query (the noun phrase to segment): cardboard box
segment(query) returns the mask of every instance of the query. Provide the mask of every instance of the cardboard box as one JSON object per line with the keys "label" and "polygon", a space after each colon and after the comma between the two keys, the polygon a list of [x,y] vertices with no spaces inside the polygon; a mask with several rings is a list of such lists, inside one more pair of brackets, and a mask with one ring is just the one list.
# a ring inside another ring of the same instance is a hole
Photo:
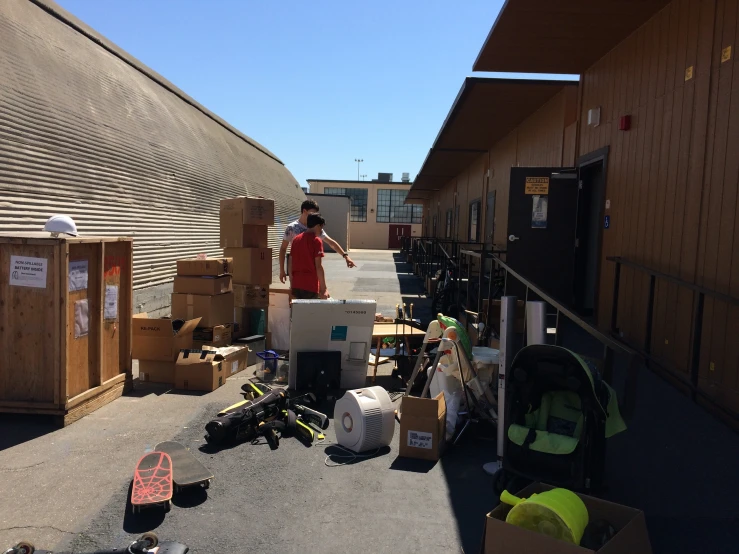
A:
{"label": "cardboard box", "polygon": [[446,438],[446,406],[443,392],[432,399],[407,396],[402,399],[402,414],[400,426],[400,443],[399,456],[404,457],[436,461],[441,457],[445,446]]}
{"label": "cardboard box", "polygon": [[233,291],[232,280],[232,275],[222,275],[217,277],[201,276],[178,276],[174,277],[173,293],[184,293],[204,295],[215,295],[227,293]]}
{"label": "cardboard box", "polygon": [[220,220],[221,228],[236,225],[251,225],[272,226],[275,224],[274,217],[274,201],[261,197],[235,197],[237,198],[224,199],[220,200]]}
{"label": "cardboard box", "polygon": [[[597,552],[599,554],[651,554],[652,550],[647,531],[644,514],[639,510],[585,495],[578,494],[587,507],[590,521],[605,520],[612,524],[618,533],[607,543],[596,551],[553,538],[508,524],[504,520],[512,507],[501,503],[487,515],[483,536],[481,554],[584,554]],[[551,490],[553,487],[540,483],[534,483],[514,495],[526,499],[532,494]]]}
{"label": "cardboard box", "polygon": [[232,273],[232,259],[228,258],[208,258],[202,259],[192,258],[177,261],[177,275],[182,276],[218,276]]}
{"label": "cardboard box", "polygon": [[194,317],[200,317],[200,327],[213,327],[227,323],[232,323],[232,319],[234,310],[234,293],[229,293],[209,296],[205,295],[184,294],[172,293],[172,304],[171,309],[173,318],[178,319],[188,319]]}
{"label": "cardboard box", "polygon": [[238,284],[233,286],[235,298],[234,305],[238,308],[267,308],[269,305],[269,294],[268,285],[248,285]]}
{"label": "cardboard box", "polygon": [[140,360],[174,362],[177,358],[180,350],[192,348],[193,338],[193,332],[200,322],[200,318],[189,318],[180,329],[175,331],[172,325],[172,319],[164,318],[148,318],[146,312],[132,316],[132,358]]}
{"label": "cardboard box", "polygon": [[175,368],[175,388],[184,390],[209,391],[215,390],[224,384],[227,378],[247,368],[248,348],[231,347],[224,349],[185,350],[180,352]]}
{"label": "cardboard box", "polygon": [[272,283],[272,248],[225,248],[223,254],[233,259],[233,280],[234,284],[268,285]]}
{"label": "cardboard box", "polygon": [[236,218],[227,218],[221,221],[220,232],[220,245],[222,248],[231,247],[268,248],[269,227],[265,225],[246,225],[234,220]]}
{"label": "cardboard box", "polygon": [[193,348],[196,349],[205,345],[215,347],[225,347],[230,345],[232,340],[232,332],[233,324],[227,323],[228,324],[219,325],[212,328],[198,328],[194,331],[193,338]]}
{"label": "cardboard box", "polygon": [[139,380],[143,382],[152,382],[159,383],[174,384],[175,361],[161,361],[139,360]]}

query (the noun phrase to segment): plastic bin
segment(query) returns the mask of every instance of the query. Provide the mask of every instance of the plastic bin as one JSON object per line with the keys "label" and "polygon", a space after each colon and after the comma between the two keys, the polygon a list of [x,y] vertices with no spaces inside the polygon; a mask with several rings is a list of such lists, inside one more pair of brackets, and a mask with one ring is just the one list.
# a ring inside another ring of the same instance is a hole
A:
{"label": "plastic bin", "polygon": [[256,376],[263,381],[273,381],[276,375],[279,362],[279,355],[275,352],[270,350],[270,351],[257,352],[258,364],[257,362]]}

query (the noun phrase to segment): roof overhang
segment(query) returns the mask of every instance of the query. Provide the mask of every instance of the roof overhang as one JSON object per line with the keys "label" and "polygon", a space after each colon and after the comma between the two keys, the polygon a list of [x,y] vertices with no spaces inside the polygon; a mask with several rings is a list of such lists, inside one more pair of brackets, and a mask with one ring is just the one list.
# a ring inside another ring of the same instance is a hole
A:
{"label": "roof overhang", "polygon": [[565,74],[581,74],[664,7],[671,0],[506,0],[473,66],[474,71]]}
{"label": "roof overhang", "polygon": [[514,129],[529,116],[566,87],[577,87],[577,81],[506,79],[467,77],[448,115],[413,184],[409,198],[418,198],[419,192],[439,190]]}

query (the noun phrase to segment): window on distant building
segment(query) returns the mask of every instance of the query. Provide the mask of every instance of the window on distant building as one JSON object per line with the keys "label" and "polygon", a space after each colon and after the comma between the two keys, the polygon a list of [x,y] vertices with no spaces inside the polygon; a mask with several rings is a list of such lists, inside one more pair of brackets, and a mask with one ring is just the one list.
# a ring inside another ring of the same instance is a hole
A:
{"label": "window on distant building", "polygon": [[350,196],[350,221],[355,222],[367,222],[368,189],[352,188],[324,187],[324,195]]}
{"label": "window on distant building", "polygon": [[470,204],[469,215],[469,242],[479,242],[479,231],[480,209],[481,204],[480,201],[475,201]]}
{"label": "window on distant building", "polygon": [[445,238],[451,238],[452,236],[452,226],[453,214],[452,209],[448,209],[446,215],[446,227]]}
{"label": "window on distant building", "polygon": [[408,205],[404,204],[408,191],[395,189],[378,189],[376,222],[381,223],[397,223],[418,224],[422,223],[423,215],[423,206],[419,204]]}

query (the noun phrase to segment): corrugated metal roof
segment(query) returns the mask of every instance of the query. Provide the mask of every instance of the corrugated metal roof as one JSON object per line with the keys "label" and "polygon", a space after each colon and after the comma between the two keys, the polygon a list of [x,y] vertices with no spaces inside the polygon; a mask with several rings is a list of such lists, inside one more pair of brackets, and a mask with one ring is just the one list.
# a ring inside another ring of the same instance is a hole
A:
{"label": "corrugated metal roof", "polygon": [[219,255],[218,200],[239,195],[260,195],[276,200],[276,225],[269,237],[276,257],[284,225],[296,218],[305,195],[294,178],[277,157],[179,93],[165,86],[121,57],[29,0],[3,0],[0,6],[0,227],[4,231],[36,231],[55,212],[73,216],[81,233],[108,236],[134,236],[134,279],[136,288],[167,282],[173,276],[177,259],[202,252]]}

